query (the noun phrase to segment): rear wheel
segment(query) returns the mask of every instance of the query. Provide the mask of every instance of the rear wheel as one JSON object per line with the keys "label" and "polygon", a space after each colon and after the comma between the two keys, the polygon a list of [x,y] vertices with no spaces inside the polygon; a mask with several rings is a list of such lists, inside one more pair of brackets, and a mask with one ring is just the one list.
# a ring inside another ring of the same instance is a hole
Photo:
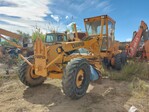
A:
{"label": "rear wheel", "polygon": [[[32,87],[40,85],[44,82],[46,78],[39,76],[35,75],[35,73],[34,68],[29,65],[25,62],[20,66],[19,73],[19,78],[21,82],[27,86]],[[34,63],[34,59],[32,55],[31,57],[28,58],[28,62],[29,61],[32,63]]]}
{"label": "rear wheel", "polygon": [[121,61],[124,66],[127,62],[127,56],[126,52],[122,52],[121,55]]}
{"label": "rear wheel", "polygon": [[67,65],[64,71],[62,82],[63,89],[64,93],[72,99],[78,99],[85,95],[87,89],[89,85],[90,79],[90,74],[91,74],[90,70],[90,66],[88,62],[87,63],[86,59],[78,58],[74,58],[76,59],[72,59]]}
{"label": "rear wheel", "polygon": [[112,63],[114,63],[113,68],[117,70],[121,70],[122,68],[122,67],[121,54],[117,54],[114,58],[114,62]]}

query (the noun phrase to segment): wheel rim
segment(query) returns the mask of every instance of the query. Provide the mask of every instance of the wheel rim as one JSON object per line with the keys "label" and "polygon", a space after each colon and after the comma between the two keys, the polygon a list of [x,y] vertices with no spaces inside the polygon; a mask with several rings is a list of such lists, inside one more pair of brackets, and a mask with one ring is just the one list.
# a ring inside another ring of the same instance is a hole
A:
{"label": "wheel rim", "polygon": [[78,74],[77,75],[76,82],[76,86],[79,88],[81,88],[84,80],[84,71],[83,70],[79,70]]}
{"label": "wheel rim", "polygon": [[30,67],[30,72],[29,70],[31,78],[35,79],[39,77],[39,75],[38,77],[35,73],[34,67]]}

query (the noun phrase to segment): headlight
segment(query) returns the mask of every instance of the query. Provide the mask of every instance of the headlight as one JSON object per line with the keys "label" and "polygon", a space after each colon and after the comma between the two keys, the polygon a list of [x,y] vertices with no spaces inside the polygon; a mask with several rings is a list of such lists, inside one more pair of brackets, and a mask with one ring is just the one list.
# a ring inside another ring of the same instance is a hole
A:
{"label": "headlight", "polygon": [[58,47],[56,50],[58,54],[62,53],[63,51],[62,47]]}

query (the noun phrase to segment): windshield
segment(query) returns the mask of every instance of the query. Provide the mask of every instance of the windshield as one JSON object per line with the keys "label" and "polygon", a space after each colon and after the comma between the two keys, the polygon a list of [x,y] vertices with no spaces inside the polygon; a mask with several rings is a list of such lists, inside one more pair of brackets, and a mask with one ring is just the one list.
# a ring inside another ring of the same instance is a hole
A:
{"label": "windshield", "polygon": [[54,42],[54,36],[50,34],[49,34],[47,35],[46,36],[46,42],[50,43],[48,42]]}
{"label": "windshield", "polygon": [[47,43],[56,42],[60,42],[67,41],[67,39],[66,35],[60,34],[47,34],[46,37],[46,41]]}
{"label": "windshield", "polygon": [[92,22],[87,22],[86,25],[86,29],[89,36],[94,35],[99,35],[101,32],[100,33],[101,29],[101,21],[94,21]]}

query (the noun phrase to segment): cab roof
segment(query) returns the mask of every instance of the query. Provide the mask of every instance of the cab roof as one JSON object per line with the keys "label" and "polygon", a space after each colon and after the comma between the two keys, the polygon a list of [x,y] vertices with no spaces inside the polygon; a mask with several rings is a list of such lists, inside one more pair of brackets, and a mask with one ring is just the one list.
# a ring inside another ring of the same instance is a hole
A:
{"label": "cab roof", "polygon": [[84,20],[85,22],[91,20],[97,19],[106,18],[104,19],[109,18],[112,22],[116,23],[115,20],[113,20],[110,16],[106,15],[100,15],[102,16],[97,16],[86,18]]}

